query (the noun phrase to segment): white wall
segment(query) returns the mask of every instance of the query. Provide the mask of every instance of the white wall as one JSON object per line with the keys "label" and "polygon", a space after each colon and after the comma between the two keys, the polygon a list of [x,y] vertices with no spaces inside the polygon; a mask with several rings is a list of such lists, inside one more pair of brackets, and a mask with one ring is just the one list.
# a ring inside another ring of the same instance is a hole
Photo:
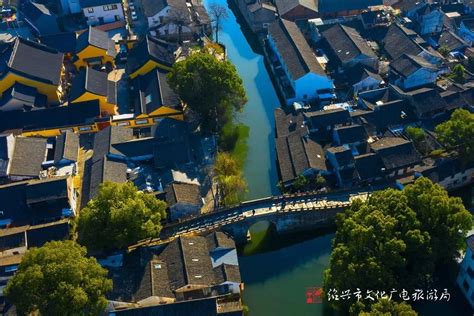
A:
{"label": "white wall", "polygon": [[333,81],[326,76],[321,75],[312,73],[309,73],[304,76],[295,81],[294,80],[295,97],[290,103],[297,101],[307,101],[317,99],[319,96],[317,91],[325,89],[334,89]]}
{"label": "white wall", "polygon": [[[121,2],[116,4],[117,9],[107,10],[105,8],[112,5],[97,6],[90,8],[83,8],[84,15],[88,20],[88,25],[95,25],[99,24],[99,18],[103,18],[104,22],[102,23],[109,23],[117,21],[124,21],[124,14]],[[91,8],[94,12],[88,12]],[[118,16],[118,18],[115,17]]]}
{"label": "white wall", "polygon": [[426,84],[435,82],[437,77],[437,72],[431,71],[423,68],[418,70],[407,78],[400,78],[394,83],[404,89],[408,89],[424,85]]}
{"label": "white wall", "polygon": [[147,17],[148,21],[148,27],[151,28],[158,26],[161,22],[160,23],[160,18],[164,18],[165,17],[169,14],[170,10],[170,6],[167,6],[159,12],[153,16],[149,17]]}

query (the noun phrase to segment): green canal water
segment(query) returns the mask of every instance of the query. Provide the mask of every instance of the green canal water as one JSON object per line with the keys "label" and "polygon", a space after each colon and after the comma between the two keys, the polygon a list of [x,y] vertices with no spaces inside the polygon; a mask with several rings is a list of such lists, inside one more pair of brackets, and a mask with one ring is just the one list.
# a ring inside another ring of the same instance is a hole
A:
{"label": "green canal water", "polygon": [[[325,304],[306,304],[306,291],[310,288],[322,286],[324,270],[328,267],[331,250],[331,241],[334,236],[332,231],[281,237],[275,234],[269,223],[261,222],[251,227],[252,240],[239,250],[239,261],[242,279],[245,285],[243,301],[249,308],[251,316],[297,316],[301,315],[324,316],[334,315]],[[228,57],[236,66],[240,76],[242,77],[249,100],[243,112],[237,116],[237,120],[250,128],[248,143],[249,150],[244,170],[249,187],[248,199],[263,197],[279,192],[275,186],[278,181],[274,148],[274,122],[273,111],[280,103],[267,71],[262,55],[257,52],[258,48],[253,37],[248,35],[248,30],[241,26],[226,0],[203,0],[206,7],[213,3],[217,3],[228,8],[229,19],[225,20],[218,39],[226,46]],[[420,315],[467,315],[466,303],[456,298],[453,304],[417,306]],[[457,193],[463,197],[469,208],[471,191],[467,190]],[[230,5],[234,11],[235,6]]]}

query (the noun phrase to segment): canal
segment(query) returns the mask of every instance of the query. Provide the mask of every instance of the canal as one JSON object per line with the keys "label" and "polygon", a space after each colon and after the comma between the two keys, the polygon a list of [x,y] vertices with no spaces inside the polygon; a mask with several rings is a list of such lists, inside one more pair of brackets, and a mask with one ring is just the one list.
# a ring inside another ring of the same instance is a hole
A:
{"label": "canal", "polygon": [[[244,304],[248,306],[251,316],[275,316],[298,315],[327,316],[335,314],[324,304],[306,304],[306,291],[311,288],[322,286],[324,270],[328,267],[331,250],[331,242],[334,235],[332,230],[315,233],[281,237],[275,234],[268,223],[262,222],[254,225],[251,229],[252,241],[239,250],[239,261],[242,279],[245,285],[243,297]],[[252,48],[258,47],[251,36],[246,37],[238,19],[230,9],[226,0],[203,0],[207,7],[212,3],[217,3],[227,8],[229,17],[223,22],[219,37],[220,41],[226,46],[228,57],[235,65],[244,83],[248,98],[244,111],[237,116],[237,121],[249,126],[248,154],[244,169],[244,173],[249,187],[247,199],[259,198],[278,193],[276,185],[278,180],[274,147],[274,120],[273,111],[280,103],[269,76],[262,56]],[[415,306],[421,315],[464,315],[466,303],[457,299],[448,306]],[[468,200],[467,206],[473,208],[470,204],[472,189],[467,192],[462,191],[458,194]]]}
{"label": "canal", "polygon": [[[269,196],[278,192],[276,185],[278,181],[274,145],[274,121],[273,110],[280,105],[278,98],[265,67],[263,56],[255,53],[243,33],[232,11],[228,9],[228,17],[222,24],[222,28],[219,34],[219,41],[226,46],[228,57],[237,68],[239,74],[243,81],[248,98],[248,102],[245,106],[244,111],[237,115],[237,121],[247,125],[251,131],[248,140],[248,154],[244,169],[244,174],[248,184],[247,199],[252,199]],[[205,0],[204,5],[209,6],[213,2],[228,8],[228,3],[224,0]]]}
{"label": "canal", "polygon": [[[283,240],[267,232],[267,228],[264,223],[252,228],[253,241],[240,251],[239,260],[243,282],[245,283],[244,302],[249,307],[250,315],[323,315],[323,304],[305,304],[305,295],[307,288],[321,286],[323,273],[329,262],[332,234],[313,236],[301,235]],[[245,36],[241,26],[235,15],[230,9],[226,0],[205,0],[204,4],[208,6],[213,2],[228,8],[228,18],[222,24],[219,39],[226,47],[228,57],[236,67],[243,81],[248,98],[244,111],[237,116],[237,120],[249,127],[248,154],[244,170],[249,189],[247,199],[263,197],[278,193],[274,135],[274,120],[273,111],[280,103],[267,71],[262,55],[253,50],[257,46],[254,38]]]}

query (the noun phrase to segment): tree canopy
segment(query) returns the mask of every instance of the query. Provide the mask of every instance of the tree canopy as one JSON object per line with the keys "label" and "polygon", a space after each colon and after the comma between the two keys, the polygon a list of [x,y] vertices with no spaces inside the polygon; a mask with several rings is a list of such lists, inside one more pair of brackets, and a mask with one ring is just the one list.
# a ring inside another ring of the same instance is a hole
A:
{"label": "tree canopy", "polygon": [[436,127],[436,132],[439,140],[449,147],[456,148],[465,161],[474,161],[474,115],[468,111],[463,109],[456,109],[453,113],[450,119]]}
{"label": "tree canopy", "polygon": [[[463,246],[465,233],[472,227],[472,219],[459,198],[450,197],[443,188],[422,177],[402,191],[391,189],[374,192],[366,202],[357,201],[344,213],[339,215],[336,221],[337,227],[329,269],[325,271],[324,287],[327,293],[331,288],[341,290],[361,288],[363,290],[383,290],[411,288],[428,284],[437,264],[452,260]],[[344,306],[333,306],[345,308],[353,302],[349,302]]]}
{"label": "tree canopy", "polygon": [[86,257],[86,249],[71,241],[54,241],[45,244],[42,248],[32,248],[26,252],[16,273],[6,286],[5,291],[8,301],[15,305],[19,314],[23,315],[38,311],[42,315],[97,315],[104,311],[107,305],[106,293],[112,289],[112,281],[107,278],[107,271],[99,265],[95,259]]}
{"label": "tree canopy", "polygon": [[450,75],[449,76],[450,78],[459,83],[461,83],[464,81],[465,69],[463,65],[462,64],[458,64],[454,66]]}
{"label": "tree canopy", "polygon": [[221,203],[224,205],[230,205],[235,204],[241,201],[247,189],[247,185],[243,177],[240,166],[234,157],[228,153],[224,152],[221,152],[217,155],[214,167],[215,180],[218,185],[219,194],[221,198]]}
{"label": "tree canopy", "polygon": [[90,250],[101,250],[121,248],[142,239],[150,237],[157,237],[162,229],[161,221],[166,215],[166,203],[157,199],[153,196],[138,191],[136,187],[130,183],[118,184],[120,183],[105,182],[101,186],[97,197],[89,202],[85,208],[81,210],[77,224],[78,239],[79,243],[86,246]]}
{"label": "tree canopy", "polygon": [[360,312],[358,316],[416,316],[419,314],[414,311],[410,305],[405,302],[398,302],[390,300],[384,299],[380,299],[370,307],[369,311],[365,312]]}
{"label": "tree canopy", "polygon": [[246,95],[241,78],[239,76],[234,65],[227,60],[220,60],[208,53],[204,52],[198,52],[181,61],[174,64],[172,69],[168,76],[170,86],[191,109],[200,115],[203,130],[214,132],[219,132],[226,123],[230,122],[234,111],[240,111],[247,101]]}

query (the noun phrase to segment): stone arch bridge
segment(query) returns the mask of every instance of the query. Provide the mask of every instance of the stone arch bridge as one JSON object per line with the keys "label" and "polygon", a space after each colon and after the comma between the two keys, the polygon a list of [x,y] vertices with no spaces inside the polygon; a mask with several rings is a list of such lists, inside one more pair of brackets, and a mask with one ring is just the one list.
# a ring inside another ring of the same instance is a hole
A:
{"label": "stone arch bridge", "polygon": [[159,238],[143,240],[129,247],[129,251],[142,246],[154,246],[166,243],[180,236],[204,234],[219,230],[226,232],[232,236],[237,244],[246,242],[250,227],[260,221],[269,221],[276,229],[277,233],[283,234],[329,226],[333,225],[336,214],[350,206],[355,199],[366,200],[370,193],[365,189],[356,190],[335,192],[323,194],[316,192],[270,197],[244,202],[232,207],[218,209],[214,212],[164,226]]}

